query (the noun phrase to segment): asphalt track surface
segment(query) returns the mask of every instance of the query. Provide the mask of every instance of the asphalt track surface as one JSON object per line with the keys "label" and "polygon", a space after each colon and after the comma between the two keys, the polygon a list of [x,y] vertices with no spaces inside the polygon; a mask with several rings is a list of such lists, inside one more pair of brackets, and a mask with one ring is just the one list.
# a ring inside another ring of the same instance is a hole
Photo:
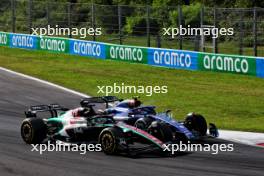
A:
{"label": "asphalt track surface", "polygon": [[68,107],[76,107],[79,103],[80,97],[65,91],[34,81],[8,73],[4,71],[0,71],[0,175],[3,176],[13,175],[32,176],[36,175],[41,176],[54,175],[58,176],[63,175],[71,175],[75,176],[82,175],[104,175],[115,176],[120,175],[124,176],[128,175],[135,176],[146,175],[157,176],[172,175],[205,176],[209,175],[220,176],[228,175],[251,176],[264,175],[264,149],[239,144],[235,144],[235,152],[223,152],[216,155],[203,152],[195,152],[173,157],[147,156],[143,156],[135,159],[124,156],[107,156],[100,152],[88,152],[84,155],[81,155],[77,152],[47,152],[41,155],[37,152],[31,152],[31,146],[24,143],[20,136],[20,124],[24,117],[23,111],[26,110],[29,105],[51,103],[60,103]]}

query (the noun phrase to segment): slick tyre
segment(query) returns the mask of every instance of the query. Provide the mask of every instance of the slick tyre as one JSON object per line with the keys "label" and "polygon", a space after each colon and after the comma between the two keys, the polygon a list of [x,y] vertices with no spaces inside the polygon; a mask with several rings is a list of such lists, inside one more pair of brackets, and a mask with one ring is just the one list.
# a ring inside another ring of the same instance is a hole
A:
{"label": "slick tyre", "polygon": [[149,133],[159,139],[163,142],[168,142],[173,140],[173,134],[171,129],[166,123],[155,121],[153,121],[149,127],[148,130]]}
{"label": "slick tyre", "polygon": [[119,138],[123,136],[123,134],[118,128],[114,128],[110,127],[111,128],[107,128],[102,131],[99,136],[99,144],[101,144],[102,151],[106,154],[108,155],[112,155],[117,154],[118,150],[119,140]]}
{"label": "slick tyre", "polygon": [[141,118],[136,121],[134,125],[136,127],[142,130],[147,130],[150,125],[151,124],[153,120],[152,119],[148,117],[143,117],[145,118]]}
{"label": "slick tyre", "polygon": [[207,131],[207,123],[205,119],[202,115],[198,114],[193,114],[191,115],[186,117],[185,122],[184,120],[184,124],[190,131],[194,131],[193,130],[198,132],[201,136],[205,136]]}
{"label": "slick tyre", "polygon": [[21,127],[21,135],[23,140],[28,144],[39,144],[43,142],[43,141],[47,136],[47,127],[43,120],[38,118],[28,118],[24,120],[23,121]]}

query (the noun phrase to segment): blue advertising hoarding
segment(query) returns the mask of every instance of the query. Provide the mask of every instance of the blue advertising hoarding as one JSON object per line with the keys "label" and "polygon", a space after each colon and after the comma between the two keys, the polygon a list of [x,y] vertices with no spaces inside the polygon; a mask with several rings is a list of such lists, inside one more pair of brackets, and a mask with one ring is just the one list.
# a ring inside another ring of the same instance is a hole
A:
{"label": "blue advertising hoarding", "polygon": [[10,47],[18,48],[33,49],[37,49],[37,44],[39,37],[38,37],[34,35],[18,34],[12,34],[12,32],[9,36],[9,41]]}
{"label": "blue advertising hoarding", "polygon": [[69,49],[70,54],[74,54],[82,56],[94,57],[96,58],[105,59],[106,57],[105,44],[104,44],[97,42],[92,42],[80,40],[71,39],[70,42],[70,51]]}
{"label": "blue advertising hoarding", "polygon": [[256,61],[256,73],[258,77],[260,77],[264,78],[264,58],[257,58]]}
{"label": "blue advertising hoarding", "polygon": [[166,67],[171,68],[179,69],[196,70],[198,69],[198,63],[197,59],[198,57],[198,53],[196,52],[192,52],[180,50],[163,49],[153,48],[149,48],[148,51],[148,64],[151,65]]}

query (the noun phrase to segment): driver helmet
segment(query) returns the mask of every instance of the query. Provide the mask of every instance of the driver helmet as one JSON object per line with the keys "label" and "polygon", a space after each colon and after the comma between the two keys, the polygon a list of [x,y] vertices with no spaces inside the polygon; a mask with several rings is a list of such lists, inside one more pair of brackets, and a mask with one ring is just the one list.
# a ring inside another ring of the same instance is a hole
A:
{"label": "driver helmet", "polygon": [[140,101],[136,98],[133,99],[128,101],[128,104],[129,108],[135,108],[140,106],[141,105],[141,101]]}
{"label": "driver helmet", "polygon": [[89,114],[91,110],[90,108],[85,108],[87,107],[83,108],[85,107],[79,107],[81,108],[76,108],[75,111],[74,109],[72,113],[73,117],[85,117],[89,116]]}

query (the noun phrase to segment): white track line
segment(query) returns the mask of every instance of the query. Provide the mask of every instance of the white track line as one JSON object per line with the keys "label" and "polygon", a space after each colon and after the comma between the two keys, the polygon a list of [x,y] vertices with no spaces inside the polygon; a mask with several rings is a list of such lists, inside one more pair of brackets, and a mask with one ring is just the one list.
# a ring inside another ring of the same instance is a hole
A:
{"label": "white track line", "polygon": [[23,77],[27,79],[33,80],[43,84],[45,84],[49,86],[57,88],[70,93],[83,97],[90,97],[89,95],[85,94],[69,89],[53,83],[51,83],[47,81],[43,80],[27,75],[13,71],[2,67],[0,67],[0,70],[3,71],[19,76]]}
{"label": "white track line", "polygon": [[245,144],[254,146],[263,147],[256,144],[260,143],[264,143],[264,133],[249,132],[239,131],[223,130],[219,130],[219,138],[230,141]]}

